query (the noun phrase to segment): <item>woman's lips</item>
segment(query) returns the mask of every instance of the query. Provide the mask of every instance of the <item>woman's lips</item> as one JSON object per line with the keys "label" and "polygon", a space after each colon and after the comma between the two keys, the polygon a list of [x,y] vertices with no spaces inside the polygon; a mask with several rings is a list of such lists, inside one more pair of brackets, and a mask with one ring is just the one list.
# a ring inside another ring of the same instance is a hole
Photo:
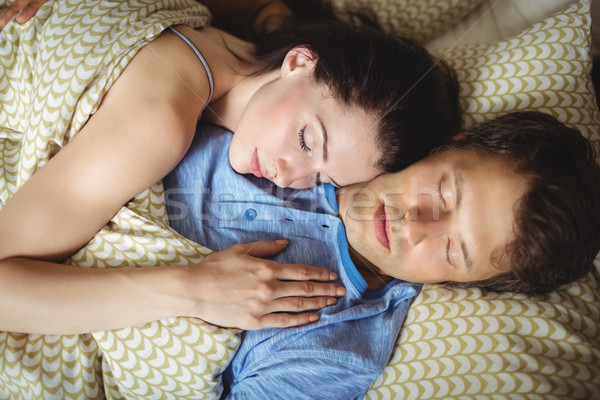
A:
{"label": "woman's lips", "polygon": [[251,171],[256,177],[260,178],[264,177],[261,166],[256,147],[251,158],[250,167]]}
{"label": "woman's lips", "polygon": [[389,250],[389,238],[387,233],[386,224],[387,223],[385,209],[383,204],[375,212],[373,218],[373,223],[375,236],[380,243]]}

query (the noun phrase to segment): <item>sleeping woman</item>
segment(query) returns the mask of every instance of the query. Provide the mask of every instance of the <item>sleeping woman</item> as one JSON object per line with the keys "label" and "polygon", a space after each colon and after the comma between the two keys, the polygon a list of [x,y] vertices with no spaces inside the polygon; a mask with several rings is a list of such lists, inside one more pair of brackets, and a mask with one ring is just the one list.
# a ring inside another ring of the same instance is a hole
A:
{"label": "sleeping woman", "polygon": [[[228,320],[219,320],[220,325],[251,329],[303,325],[315,320],[315,312],[292,314],[283,319],[279,313],[293,311],[295,300],[302,297],[305,311],[323,308],[330,299],[344,294],[344,289],[332,282],[337,276],[322,268],[260,260],[282,250],[286,243],[269,241],[241,245],[207,256],[200,264],[159,268],[105,269],[78,268],[59,263],[87,243],[132,197],[163,178],[179,161],[189,148],[199,118],[234,131],[228,160],[237,172],[266,178],[283,187],[306,188],[324,181],[340,186],[371,179],[382,173],[400,170],[458,131],[460,119],[452,75],[420,46],[369,26],[332,21],[308,26],[291,24],[253,44],[206,25],[207,9],[192,1],[157,1],[152,3],[69,0],[44,4],[34,18],[22,25],[10,21],[0,33],[2,65],[9,66],[1,78],[0,132],[2,143],[0,205],[0,331],[64,334],[111,329],[184,314],[211,322],[211,317],[227,309]],[[266,299],[258,289],[266,284],[274,288]],[[309,280],[312,292],[305,292]]]}

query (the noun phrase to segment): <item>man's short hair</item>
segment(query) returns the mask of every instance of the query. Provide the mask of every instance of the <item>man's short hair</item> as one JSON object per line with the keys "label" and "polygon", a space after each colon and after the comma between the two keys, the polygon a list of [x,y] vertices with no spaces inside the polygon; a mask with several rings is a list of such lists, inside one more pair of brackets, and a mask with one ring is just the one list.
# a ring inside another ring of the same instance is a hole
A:
{"label": "man's short hair", "polygon": [[498,291],[508,291],[535,294],[547,293],[564,284],[572,282],[587,275],[600,248],[600,168],[595,160],[596,152],[591,143],[577,130],[566,126],[550,115],[538,112],[529,111],[512,113],[472,127],[460,138],[440,147],[436,152],[448,150],[473,150],[484,156],[498,157],[509,161],[514,167],[515,172],[528,178],[528,188],[525,194],[515,205],[514,240],[505,247],[494,252],[490,261],[501,270],[510,269],[486,280],[463,284],[452,283],[459,286],[475,286]]}

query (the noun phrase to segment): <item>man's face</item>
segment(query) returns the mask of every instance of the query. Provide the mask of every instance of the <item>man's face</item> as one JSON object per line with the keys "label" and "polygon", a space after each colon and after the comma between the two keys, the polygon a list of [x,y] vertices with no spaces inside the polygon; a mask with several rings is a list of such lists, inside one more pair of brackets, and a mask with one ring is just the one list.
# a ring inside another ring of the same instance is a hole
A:
{"label": "man's face", "polygon": [[515,173],[507,161],[489,157],[483,157],[472,151],[447,151],[427,158],[398,173],[383,175],[369,182],[348,187],[339,192],[340,215],[344,223],[349,243],[359,256],[377,267],[379,273],[414,282],[472,281],[490,278],[502,271],[493,266],[490,260],[494,251],[502,248],[514,238],[513,227],[515,203],[525,194],[527,180]]}

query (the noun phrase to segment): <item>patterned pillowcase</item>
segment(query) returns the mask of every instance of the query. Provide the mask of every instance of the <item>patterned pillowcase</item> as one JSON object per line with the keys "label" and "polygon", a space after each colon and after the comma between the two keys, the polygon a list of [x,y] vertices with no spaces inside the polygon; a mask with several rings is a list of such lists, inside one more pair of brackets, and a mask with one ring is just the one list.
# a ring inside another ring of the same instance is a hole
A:
{"label": "patterned pillowcase", "polygon": [[[548,295],[533,298],[511,293],[489,293],[476,289],[447,288],[441,285],[426,285],[411,307],[392,357],[382,376],[374,383],[367,395],[368,399],[510,398],[515,399],[600,399],[600,259],[596,260],[595,268],[586,279],[566,286]],[[441,54],[457,71],[466,125],[470,125],[511,111],[530,109],[548,112],[567,124],[578,128],[600,148],[600,117],[590,77],[590,0],[582,0],[564,11],[537,24],[511,39],[494,44],[464,46]]]}
{"label": "patterned pillowcase", "polygon": [[536,110],[552,114],[562,122],[577,128],[600,149],[600,113],[596,104],[593,84],[591,80],[590,36],[590,0],[584,0],[570,6],[565,10],[533,26],[513,38],[493,44],[478,44],[459,46],[446,51],[440,50],[434,51],[455,69],[460,86],[460,100],[467,127],[515,110]]}
{"label": "patterned pillowcase", "polygon": [[372,9],[380,25],[385,29],[398,35],[408,37],[422,43],[437,36],[453,26],[467,15],[483,1],[479,0],[380,0],[376,1],[360,0],[331,0],[334,8],[339,14],[343,15],[348,11],[357,11],[363,8]]}
{"label": "patterned pillowcase", "polygon": [[500,399],[587,400],[600,399],[600,264],[597,259],[595,269],[587,278],[544,296],[532,298],[517,294],[484,292],[478,289],[455,289],[437,285],[427,285],[411,306],[393,355],[382,375],[374,382],[365,399],[396,399],[413,400],[436,399]]}

